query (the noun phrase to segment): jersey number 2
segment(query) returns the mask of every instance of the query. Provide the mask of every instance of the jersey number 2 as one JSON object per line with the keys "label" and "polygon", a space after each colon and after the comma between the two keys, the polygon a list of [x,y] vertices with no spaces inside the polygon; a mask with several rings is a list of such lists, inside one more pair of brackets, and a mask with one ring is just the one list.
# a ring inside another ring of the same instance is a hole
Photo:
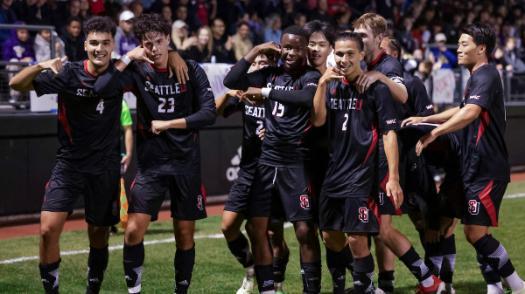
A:
{"label": "jersey number 2", "polygon": [[348,113],[345,113],[344,115],[345,119],[342,125],[342,131],[347,131],[347,126],[349,118],[349,117]]}
{"label": "jersey number 2", "polygon": [[[172,113],[174,112],[175,100],[174,98],[159,98],[160,105],[159,103],[158,108],[158,112],[161,113]],[[167,107],[166,109],[166,105],[167,103]]]}

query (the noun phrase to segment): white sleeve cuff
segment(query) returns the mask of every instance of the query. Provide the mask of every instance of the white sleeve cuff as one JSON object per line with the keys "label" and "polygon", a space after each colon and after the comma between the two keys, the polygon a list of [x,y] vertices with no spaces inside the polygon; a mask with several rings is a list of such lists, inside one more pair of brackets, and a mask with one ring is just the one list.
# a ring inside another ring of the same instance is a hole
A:
{"label": "white sleeve cuff", "polygon": [[261,89],[261,95],[266,98],[268,98],[270,94],[271,90],[271,88],[267,87],[265,87]]}

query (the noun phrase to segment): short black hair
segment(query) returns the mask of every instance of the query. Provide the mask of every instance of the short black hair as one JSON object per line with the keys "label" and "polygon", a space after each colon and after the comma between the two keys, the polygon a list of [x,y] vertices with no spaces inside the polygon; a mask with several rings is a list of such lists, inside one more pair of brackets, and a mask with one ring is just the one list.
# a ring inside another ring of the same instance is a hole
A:
{"label": "short black hair", "polygon": [[171,25],[159,14],[150,13],[152,14],[144,14],[138,17],[134,18],[133,23],[133,29],[135,34],[141,42],[144,39],[146,34],[152,32],[156,32],[160,33],[164,35],[171,35]]}
{"label": "short black hair", "polygon": [[68,26],[72,23],[70,22],[80,22],[78,23],[82,24],[82,20],[77,16],[72,16],[68,17],[68,18],[66,22],[67,27]]}
{"label": "short black hair", "polygon": [[116,30],[116,26],[114,22],[111,18],[104,16],[94,16],[90,18],[84,23],[83,30],[86,37],[90,32],[95,32],[110,33],[113,37],[115,34]]}
{"label": "short black hair", "polygon": [[361,35],[357,33],[353,32],[341,32],[337,34],[335,38],[335,42],[339,41],[350,40],[351,40],[357,43],[360,51],[363,51],[364,47],[364,44]]}
{"label": "short black hair", "polygon": [[476,23],[467,25],[461,29],[461,33],[466,34],[472,37],[476,45],[486,45],[486,56],[490,59],[496,43],[496,36],[494,30],[487,24]]}
{"label": "short black hair", "polygon": [[331,45],[333,46],[335,37],[334,28],[327,22],[325,22],[317,20],[313,20],[313,21],[308,22],[304,25],[304,29],[307,33],[309,37],[314,33],[317,32],[322,33]]}
{"label": "short black hair", "polygon": [[297,35],[303,37],[306,43],[308,42],[309,37],[308,33],[304,29],[299,26],[296,25],[292,25],[288,27],[283,30],[281,37],[287,34]]}
{"label": "short black hair", "polygon": [[401,61],[402,47],[400,43],[396,38],[392,37],[388,37],[389,42],[388,45],[389,46],[391,50],[398,52],[398,60]]}

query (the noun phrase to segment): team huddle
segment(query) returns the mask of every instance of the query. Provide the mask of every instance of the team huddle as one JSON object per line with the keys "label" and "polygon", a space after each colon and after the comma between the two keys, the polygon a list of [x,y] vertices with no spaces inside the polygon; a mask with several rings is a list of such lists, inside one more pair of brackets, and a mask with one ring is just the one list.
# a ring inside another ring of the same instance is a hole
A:
{"label": "team huddle", "polygon": [[[196,220],[207,217],[200,173],[199,129],[214,123],[217,114],[227,116],[238,110],[243,114],[242,157],[238,176],[225,204],[221,227],[229,249],[246,271],[238,294],[253,293],[256,284],[260,293],[284,293],[286,267],[290,253],[283,236],[284,221],[292,222],[299,248],[303,293],[321,293],[322,258],[319,234],[326,249],[326,264],[331,276],[333,293],[345,293],[346,271],[352,275],[354,293],[394,293],[395,257],[399,258],[417,280],[416,293],[454,293],[453,280],[456,253],[454,232],[458,219],[463,223],[466,238],[473,247],[489,294],[504,293],[502,281],[515,293],[525,293],[525,284],[517,274],[503,245],[490,234],[489,228],[498,225],[498,211],[511,175],[504,137],[506,121],[502,85],[497,69],[488,62],[496,41],[494,31],[484,23],[465,26],[457,48],[459,62],[471,73],[461,105],[436,114],[422,81],[402,70],[400,43],[387,35],[387,21],[378,14],[366,13],[353,23],[354,31],[337,32],[323,21],[308,22],[304,28],[293,26],[284,29],[279,45],[272,42],[258,45],[232,67],[223,82],[231,91],[215,100],[204,70],[194,61],[182,59],[169,45],[170,25],[157,14],[146,14],[135,19],[134,28],[141,45],[117,60],[111,60],[115,27],[110,18],[94,17],[85,22],[87,61],[64,63],[58,58],[25,68],[12,79],[9,86],[21,91],[34,89],[38,95],[58,93],[59,144],[56,163],[46,188],[41,216],[40,271],[45,293],[58,293],[60,256],[59,239],[64,223],[78,196],[83,194],[90,245],[86,293],[99,293],[107,265],[109,228],[118,222],[120,169],[119,122],[123,93],[131,90],[137,98],[137,134],[138,168],[129,201],[129,217],[124,236],[123,264],[128,293],[141,293],[144,258],[144,237],[151,221],[155,221],[166,193],[170,196],[175,238],[175,293],[188,293],[196,255],[194,236]],[[422,258],[405,235],[394,226],[391,216],[409,214],[425,251]],[[436,188],[432,170],[445,170],[445,180]],[[240,231],[245,219],[248,238]],[[377,284],[373,275],[377,262],[378,274]],[[372,241],[375,247],[375,260],[371,253]]]}

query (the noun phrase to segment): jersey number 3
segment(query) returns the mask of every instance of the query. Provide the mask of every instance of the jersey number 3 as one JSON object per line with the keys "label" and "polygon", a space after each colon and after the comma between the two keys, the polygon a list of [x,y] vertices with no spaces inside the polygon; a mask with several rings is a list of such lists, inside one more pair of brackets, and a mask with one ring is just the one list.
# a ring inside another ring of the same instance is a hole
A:
{"label": "jersey number 3", "polygon": [[175,100],[174,98],[159,98],[158,112],[161,113],[172,113],[174,112]]}

